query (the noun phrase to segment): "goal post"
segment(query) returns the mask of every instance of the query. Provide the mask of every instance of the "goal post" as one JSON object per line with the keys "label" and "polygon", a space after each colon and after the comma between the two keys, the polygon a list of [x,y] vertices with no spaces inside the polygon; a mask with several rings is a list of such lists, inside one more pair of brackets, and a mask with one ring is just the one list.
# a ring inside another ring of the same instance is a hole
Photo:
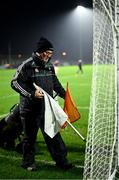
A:
{"label": "goal post", "polygon": [[115,20],[117,31],[118,31],[116,35],[116,51],[117,65],[117,82],[116,80],[117,84],[117,146],[118,160],[118,168],[119,166],[119,0],[116,0],[115,7],[116,7],[115,14]]}
{"label": "goal post", "polygon": [[119,116],[118,118],[119,109],[118,105],[119,97],[118,99],[119,87],[119,68],[117,60],[119,61],[119,57],[118,26],[119,20],[118,16],[119,0],[93,0],[93,66],[92,85],[89,114],[88,127],[86,146],[85,156],[84,171],[84,179],[96,180],[96,179],[100,180],[105,179],[105,180],[112,179],[115,175],[117,166],[119,161],[117,161],[119,152],[118,145],[118,136],[119,128],[118,124]]}

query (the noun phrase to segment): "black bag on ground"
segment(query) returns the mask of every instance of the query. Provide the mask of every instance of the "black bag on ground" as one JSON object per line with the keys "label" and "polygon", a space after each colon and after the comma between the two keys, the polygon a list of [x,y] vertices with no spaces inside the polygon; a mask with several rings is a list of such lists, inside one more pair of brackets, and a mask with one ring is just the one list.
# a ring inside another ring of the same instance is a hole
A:
{"label": "black bag on ground", "polygon": [[[10,110],[10,113],[5,117],[0,120],[0,147],[1,147],[8,150],[15,150],[19,152],[19,154],[22,150],[22,142],[21,138],[23,130],[20,116],[19,109],[19,104],[14,105]],[[16,145],[16,141],[18,138],[18,142]]]}

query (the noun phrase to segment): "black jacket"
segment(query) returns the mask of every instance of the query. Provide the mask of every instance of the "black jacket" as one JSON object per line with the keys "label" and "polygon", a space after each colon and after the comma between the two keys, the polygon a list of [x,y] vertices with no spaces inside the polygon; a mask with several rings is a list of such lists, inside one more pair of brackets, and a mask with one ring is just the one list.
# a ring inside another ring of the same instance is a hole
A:
{"label": "black jacket", "polygon": [[21,64],[18,68],[14,77],[11,82],[11,84],[12,88],[23,96],[30,100],[34,101],[34,97],[35,89],[33,85],[34,82],[43,89],[50,95],[53,96],[53,89],[60,97],[64,98],[65,96],[65,91],[58,79],[55,73],[54,68],[51,62],[50,61],[46,63],[45,63],[39,59],[33,53],[33,56],[28,59]]}

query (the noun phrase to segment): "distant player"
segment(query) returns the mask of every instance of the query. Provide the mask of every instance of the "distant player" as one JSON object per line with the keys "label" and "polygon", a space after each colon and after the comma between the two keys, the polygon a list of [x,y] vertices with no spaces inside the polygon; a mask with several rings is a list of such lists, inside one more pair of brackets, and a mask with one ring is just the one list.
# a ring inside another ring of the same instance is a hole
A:
{"label": "distant player", "polygon": [[79,73],[81,70],[81,73],[83,73],[82,64],[82,60],[80,58],[78,61],[78,69],[77,73]]}

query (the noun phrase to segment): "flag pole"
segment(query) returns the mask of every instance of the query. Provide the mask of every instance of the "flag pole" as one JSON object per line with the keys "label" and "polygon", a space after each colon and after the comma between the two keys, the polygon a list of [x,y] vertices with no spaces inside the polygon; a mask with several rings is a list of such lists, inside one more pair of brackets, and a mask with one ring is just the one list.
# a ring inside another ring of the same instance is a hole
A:
{"label": "flag pole", "polygon": [[[76,129],[67,119],[67,122],[72,128],[81,138],[84,142],[85,140],[85,139]],[[39,85],[38,87],[34,82],[33,84],[36,89],[40,89]]]}
{"label": "flag pole", "polygon": [[84,137],[78,132],[80,131],[76,131],[78,130],[67,120],[67,122],[76,133],[80,136],[83,141],[86,141]]}

